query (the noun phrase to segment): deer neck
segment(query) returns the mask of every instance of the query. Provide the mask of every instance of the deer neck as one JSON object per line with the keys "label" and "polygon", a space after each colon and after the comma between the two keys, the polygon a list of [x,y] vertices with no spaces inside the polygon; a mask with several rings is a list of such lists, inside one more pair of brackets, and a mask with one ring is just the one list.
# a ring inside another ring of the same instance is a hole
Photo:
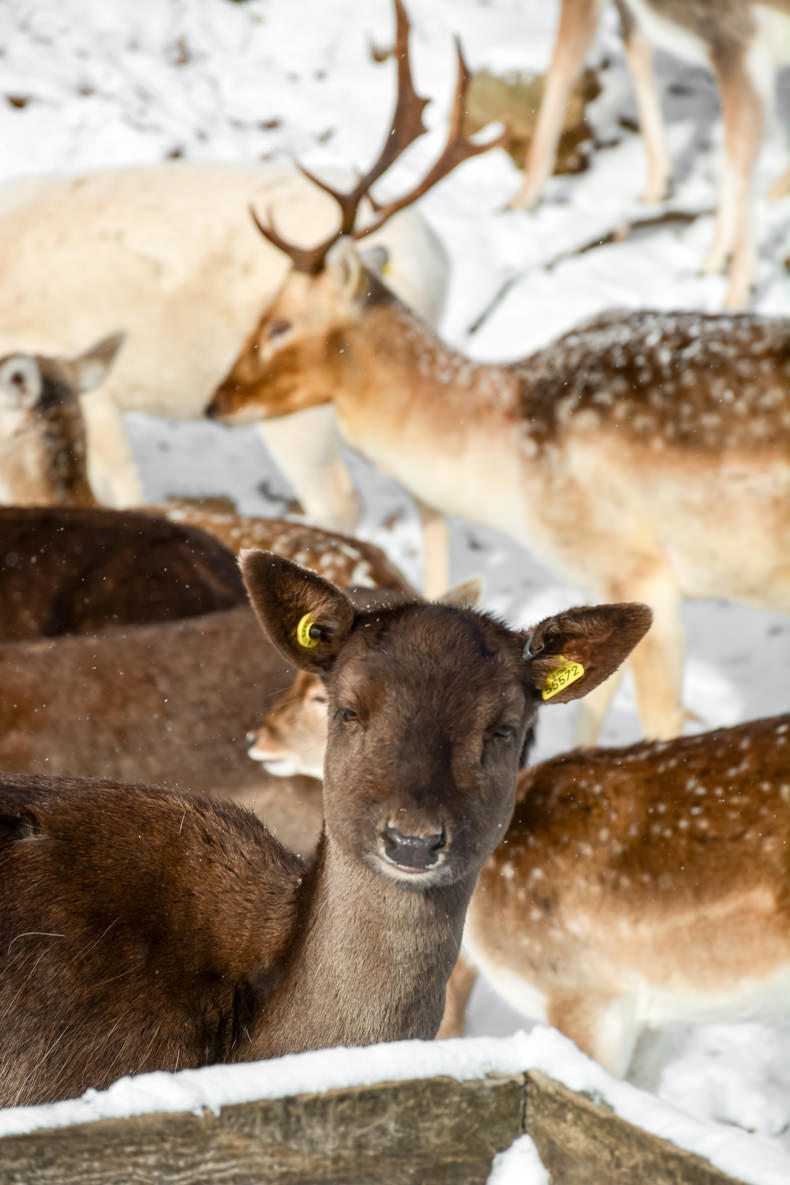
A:
{"label": "deer neck", "polygon": [[87,474],[86,443],[82,412],[78,405],[59,403],[39,412],[35,425],[23,428],[10,439],[2,451],[2,484],[5,500],[21,505],[93,506],[97,505]]}
{"label": "deer neck", "polygon": [[392,439],[392,433],[439,431],[458,445],[476,434],[481,423],[502,423],[508,419],[516,401],[518,380],[500,366],[475,362],[442,341],[418,316],[393,298],[369,300],[356,321],[342,329],[329,347],[337,369],[334,399],[343,430],[352,443],[357,434],[369,439],[372,434]]}
{"label": "deer neck", "polygon": [[324,834],[320,842],[315,864],[305,880],[294,945],[275,988],[262,1006],[260,1026],[244,1056],[249,1059],[278,1056],[288,1052],[335,1045],[356,1045],[408,1038],[434,1038],[442,1016],[446,984],[459,952],[465,912],[474,887],[474,878],[425,893],[410,891],[385,879],[346,855]]}

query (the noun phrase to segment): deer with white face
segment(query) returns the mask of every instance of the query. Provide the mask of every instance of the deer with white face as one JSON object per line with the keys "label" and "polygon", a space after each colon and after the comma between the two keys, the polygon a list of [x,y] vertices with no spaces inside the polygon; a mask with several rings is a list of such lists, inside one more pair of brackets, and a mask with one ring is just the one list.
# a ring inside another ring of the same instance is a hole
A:
{"label": "deer with white face", "polygon": [[[507,532],[562,578],[602,600],[639,599],[652,605],[655,625],[631,659],[644,734],[662,738],[682,731],[683,646],[680,611],[683,597],[720,597],[790,613],[790,321],[749,315],[614,311],[601,315],[520,361],[505,365],[476,363],[443,344],[362,263],[349,236],[320,243],[311,253],[292,247],[293,268],[276,301],[249,339],[206,411],[235,423],[260,415],[278,415],[333,399],[346,441],[430,506]],[[421,129],[421,104],[406,77],[385,152],[352,194],[338,195],[348,236],[361,192]],[[379,210],[378,221],[431,186],[471,148],[459,133],[464,88],[462,69],[447,144],[433,168],[412,193]],[[593,697],[577,734],[582,743],[593,743],[614,686]],[[277,229],[260,222],[261,233],[286,247]]]}
{"label": "deer with white face", "polygon": [[[751,209],[754,171],[764,131],[766,112],[771,110],[777,63],[790,61],[790,2],[783,0],[615,0],[622,22],[626,52],[635,85],[639,117],[647,151],[647,177],[644,200],[655,201],[665,197],[672,171],[653,74],[651,41],[676,54],[709,65],[715,75],[720,97],[725,136],[725,160],[713,238],[703,268],[709,274],[720,272],[732,259],[724,307],[740,308],[747,302],[754,277],[754,238]],[[510,205],[525,210],[535,205],[552,170],[565,107],[598,25],[605,0],[561,0],[558,30],[544,94],[521,186]]]}
{"label": "deer with white face", "polygon": [[520,750],[541,702],[566,702],[589,691],[621,662],[649,626],[649,609],[640,605],[589,606],[550,617],[527,636],[472,610],[416,602],[361,613],[333,584],[268,552],[243,553],[242,568],[251,601],[269,637],[291,663],[326,677],[330,720],[324,779],[324,828],[312,869],[279,845],[253,817],[238,809],[155,789],[3,775],[0,818],[0,1008],[6,1021],[0,1033],[0,1105],[20,1104],[68,1096],[129,1073],[274,1056],[301,1049],[435,1035],[441,1018],[446,982],[457,956],[467,907],[477,876],[510,822]]}
{"label": "deer with white face", "polygon": [[[790,1018],[790,922],[786,849],[790,828],[790,715],[664,742],[642,742],[627,748],[587,749],[557,756],[519,774],[514,815],[503,839],[484,865],[467,913],[461,957],[448,983],[447,1005],[439,1037],[461,1035],[467,1001],[479,971],[518,1012],[556,1026],[616,1075],[626,1074],[641,1032],[684,1023],[757,1021],[774,1022]],[[326,692],[319,678],[303,672],[263,723],[263,745],[289,753],[288,772],[320,776],[326,743]]]}

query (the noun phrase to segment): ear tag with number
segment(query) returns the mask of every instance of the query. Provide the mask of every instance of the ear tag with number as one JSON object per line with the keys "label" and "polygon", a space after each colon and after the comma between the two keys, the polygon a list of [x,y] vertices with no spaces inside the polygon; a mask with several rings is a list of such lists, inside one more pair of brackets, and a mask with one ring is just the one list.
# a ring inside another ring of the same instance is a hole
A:
{"label": "ear tag with number", "polygon": [[322,640],[323,634],[322,628],[317,624],[308,612],[299,620],[296,631],[297,643],[304,648],[313,648]]}
{"label": "ear tag with number", "polygon": [[580,662],[566,659],[560,654],[560,664],[550,672],[546,679],[545,685],[541,691],[542,699],[546,701],[566,688],[584,675],[584,667]]}

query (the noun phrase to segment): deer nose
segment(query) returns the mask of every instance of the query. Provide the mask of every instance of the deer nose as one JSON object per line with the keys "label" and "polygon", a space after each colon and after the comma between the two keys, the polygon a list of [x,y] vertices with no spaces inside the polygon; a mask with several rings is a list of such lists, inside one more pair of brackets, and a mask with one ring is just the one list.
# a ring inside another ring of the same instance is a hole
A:
{"label": "deer nose", "polygon": [[257,731],[251,730],[246,732],[246,741],[248,745],[253,744],[257,739]]}
{"label": "deer nose", "polygon": [[405,835],[388,823],[381,834],[384,853],[389,860],[398,865],[418,869],[428,869],[439,861],[442,850],[446,845],[446,833],[443,826],[440,832],[423,836]]}
{"label": "deer nose", "polygon": [[214,399],[212,399],[205,408],[203,413],[206,418],[213,419],[218,417],[219,413],[219,409],[218,402]]}

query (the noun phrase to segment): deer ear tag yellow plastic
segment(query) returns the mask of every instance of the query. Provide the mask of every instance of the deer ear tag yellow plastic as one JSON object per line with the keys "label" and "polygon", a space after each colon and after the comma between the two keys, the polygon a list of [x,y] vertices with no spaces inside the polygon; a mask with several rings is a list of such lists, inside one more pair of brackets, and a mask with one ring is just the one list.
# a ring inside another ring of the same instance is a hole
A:
{"label": "deer ear tag yellow plastic", "polygon": [[584,675],[584,667],[580,662],[566,659],[560,654],[560,664],[550,672],[546,679],[545,685],[541,692],[542,698],[545,701],[551,698],[579,679]]}
{"label": "deer ear tag yellow plastic", "polygon": [[299,620],[296,631],[297,643],[304,648],[313,648],[323,639],[323,630],[314,620],[308,612]]}

